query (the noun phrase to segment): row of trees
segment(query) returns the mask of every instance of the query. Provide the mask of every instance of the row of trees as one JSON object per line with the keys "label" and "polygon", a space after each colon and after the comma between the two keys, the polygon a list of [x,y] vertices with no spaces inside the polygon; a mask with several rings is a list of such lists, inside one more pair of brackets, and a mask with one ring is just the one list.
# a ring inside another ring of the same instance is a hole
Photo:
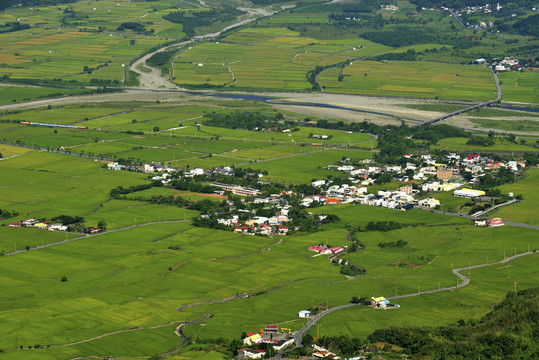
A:
{"label": "row of trees", "polygon": [[0,219],[5,219],[20,215],[19,214],[19,212],[13,210],[1,209],[0,210]]}
{"label": "row of trees", "polygon": [[375,231],[380,231],[385,232],[402,228],[402,226],[400,223],[393,221],[384,221],[376,222],[370,221],[365,227],[361,227],[361,226],[358,227],[358,231],[364,232]]}
{"label": "row of trees", "polygon": [[268,114],[257,112],[244,112],[236,111],[232,113],[218,113],[214,112],[205,114],[203,124],[205,125],[224,128],[241,129],[253,130],[258,129],[266,129],[273,127],[277,130],[283,126],[278,122],[284,119],[282,113]]}

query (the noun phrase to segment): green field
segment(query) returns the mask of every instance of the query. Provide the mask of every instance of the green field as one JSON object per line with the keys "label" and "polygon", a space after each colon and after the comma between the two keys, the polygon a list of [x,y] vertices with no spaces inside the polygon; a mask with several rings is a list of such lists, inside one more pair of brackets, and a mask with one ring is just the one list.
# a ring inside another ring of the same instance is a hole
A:
{"label": "green field", "polygon": [[[148,175],[104,169],[101,162],[75,156],[23,150],[3,144],[3,152],[19,156],[1,161],[0,208],[19,211],[16,220],[32,217],[47,218],[63,214],[83,216],[88,227],[104,221],[111,232],[42,249],[32,249],[13,256],[0,257],[1,280],[0,339],[1,359],[68,359],[79,356],[109,356],[148,357],[179,345],[181,341],[172,331],[179,322],[200,319],[203,313],[213,314],[212,318],[187,327],[186,334],[194,339],[237,338],[241,332],[253,331],[273,322],[297,331],[306,321],[297,318],[297,311],[319,304],[345,305],[353,296],[392,295],[455,285],[456,279],[449,269],[499,260],[537,246],[535,230],[506,226],[498,228],[477,228],[467,219],[417,210],[406,212],[362,205],[340,205],[308,209],[315,214],[335,214],[341,219],[338,223],[322,226],[318,232],[291,235],[282,239],[240,235],[230,232],[190,226],[189,221],[197,212],[173,206],[155,205],[141,200],[157,195],[177,195],[196,201],[221,199],[164,188],[155,188],[129,194],[122,200],[109,198],[111,188],[148,183]],[[73,142],[72,150],[88,153],[108,152],[133,157],[160,157],[169,153],[190,154],[193,158],[175,159],[174,165],[195,161],[198,166],[250,162],[247,166],[270,173],[262,179],[287,184],[308,183],[314,178],[335,177],[337,172],[323,168],[346,157],[354,161],[371,157],[374,152],[291,144],[290,137],[299,143],[310,142],[309,133],[333,135],[327,142],[345,145],[368,140],[368,135],[309,128],[290,133],[267,133],[202,126],[189,126],[173,131],[174,138],[167,133],[136,135],[110,130],[60,131],[56,135],[49,128],[27,127],[7,127],[3,136],[49,140],[61,136]],[[472,271],[472,286],[458,291],[399,301],[403,315],[395,322],[394,312],[364,310],[338,312],[322,321],[321,334],[349,334],[364,339],[374,329],[391,325],[421,325],[453,322],[461,318],[480,318],[514,283],[504,278],[479,280]],[[398,221],[404,228],[388,232],[361,232],[356,235],[365,248],[344,258],[366,268],[367,276],[348,279],[323,256],[313,258],[308,246],[326,243],[336,246],[348,246],[347,231],[380,220]],[[1,227],[0,251],[5,252],[63,240],[80,235],[30,229]],[[502,186],[502,191],[525,194],[522,203],[498,210],[503,219],[524,222],[536,207],[533,193],[537,181],[536,170],[529,170],[527,177],[516,183]],[[498,269],[525,288],[537,280],[537,262],[528,261]],[[84,116],[84,109],[53,109],[47,116],[67,120]],[[187,347],[174,358],[207,357],[216,360],[221,355],[205,351],[193,352]],[[261,292],[274,288],[270,293],[213,304],[202,303],[245,293]],[[12,351],[20,346],[59,345],[88,340],[101,335],[105,337],[66,346],[18,351]],[[379,248],[378,242],[406,240],[409,244],[403,249]],[[92,109],[94,117],[117,113],[114,106]],[[148,121],[158,123],[165,114],[139,111]],[[443,199],[449,208],[460,205],[461,199]],[[464,310],[461,304],[474,293],[479,295]],[[176,308],[200,302],[180,312]],[[260,252],[261,248],[270,246],[271,250]],[[392,183],[379,188],[398,186]]]}
{"label": "green field", "polygon": [[[176,321],[199,318],[201,312],[211,312],[215,318],[203,322],[206,326],[190,326],[188,334],[201,338],[230,337],[268,323],[285,322],[293,329],[298,329],[303,322],[297,319],[298,309],[325,302],[337,305],[344,303],[353,295],[387,294],[412,292],[419,286],[425,290],[442,286],[451,286],[455,280],[448,270],[452,267],[484,262],[485,256],[492,262],[503,258],[503,252],[522,251],[530,241],[533,230],[509,228],[481,229],[468,225],[454,225],[407,228],[387,233],[373,233],[360,239],[366,244],[365,250],[348,256],[349,261],[363,265],[369,270],[366,277],[347,282],[324,257],[311,259],[307,247],[329,238],[332,245],[346,245],[345,230],[330,230],[287,238],[281,245],[272,246],[272,251],[237,259],[227,257],[255,252],[259,247],[272,243],[275,239],[248,237],[201,228],[195,229],[186,224],[163,224],[137,228],[2,259],[1,265],[5,288],[10,294],[3,312],[4,325],[1,347],[10,350],[21,344],[59,344],[83,339],[116,330],[137,326],[145,328]],[[169,346],[174,339],[164,334],[166,328],[140,332],[158,341],[152,345],[143,341],[128,341],[130,345],[122,346],[131,336],[118,335],[88,344],[70,346],[71,354],[127,354],[147,355],[163,346]],[[279,290],[266,295],[214,305],[200,305],[178,313],[176,307],[196,301],[222,298],[239,292],[263,290],[283,283]],[[439,313],[439,304],[425,302],[421,305],[423,316],[412,321],[408,315],[402,321],[414,324],[430,323]],[[402,250],[380,250],[376,242],[403,237],[410,245]],[[436,260],[417,268],[394,266],[393,262],[409,259],[413,261],[419,254]],[[446,314],[442,321],[453,321],[463,314],[457,301],[446,302]],[[465,312],[464,317],[478,317],[488,310],[489,304],[474,302],[477,307]],[[379,318],[375,316],[369,320],[377,327],[387,324],[389,313]],[[444,216],[425,213],[424,222],[433,225]],[[64,358],[52,348],[38,351],[45,357]],[[41,269],[38,273],[22,269],[19,264],[30,262]],[[54,327],[62,332],[50,331],[47,319],[56,312]],[[60,330],[68,326],[75,326],[80,330],[69,335]],[[19,317],[24,310],[25,326],[21,328],[13,316]],[[501,293],[485,293],[494,301]],[[363,337],[371,331],[363,330],[353,333]],[[179,245],[180,250],[166,250],[169,245]],[[533,279],[528,272],[522,286]],[[69,280],[64,284],[57,279],[65,275]],[[415,218],[413,213],[392,212]],[[346,209],[364,210],[362,205]],[[234,282],[230,282],[229,272],[234,274]],[[412,303],[404,301],[401,305],[410,307]],[[40,293],[39,299],[27,295]],[[76,264],[68,256],[76,256]],[[29,286],[17,287],[25,281]],[[300,280],[286,285],[289,280]]]}
{"label": "green field", "polygon": [[457,150],[478,151],[482,152],[495,151],[505,151],[509,152],[514,151],[520,151],[525,152],[534,151],[538,151],[538,149],[534,147],[532,143],[528,143],[525,145],[516,144],[506,140],[502,139],[497,139],[495,144],[491,146],[470,145],[466,144],[468,140],[467,138],[446,138],[439,141],[437,145],[432,148],[435,148],[451,150]]}
{"label": "green field", "polygon": [[499,74],[499,79],[502,84],[503,98],[504,101],[526,102],[531,103],[538,103],[539,101],[537,90],[538,86],[539,76],[538,72],[503,72]]}
{"label": "green field", "polygon": [[92,160],[43,152],[30,152],[18,157],[2,161],[0,165],[2,169],[2,187],[0,191],[0,207],[18,211],[22,217],[48,218],[64,214],[82,216],[90,215],[99,209],[100,205],[107,201],[110,189],[121,184],[126,186],[144,183],[143,175],[134,173],[122,173],[100,169],[101,163]]}
{"label": "green field", "polygon": [[[490,68],[466,64],[477,58],[514,56],[534,62],[538,40],[529,36],[462,29],[446,11],[418,11],[414,3],[397,0],[398,11],[381,11],[378,3],[311,0],[265,4],[240,0],[168,1],[103,0],[50,5],[12,6],[0,12],[0,104],[0,209],[19,214],[0,220],[0,360],[68,360],[88,358],[147,359],[171,350],[170,360],[230,360],[229,341],[272,324],[298,331],[308,320],[298,318],[298,311],[319,305],[337,306],[350,303],[352,297],[395,296],[459,285],[451,269],[495,262],[539,247],[537,229],[521,226],[475,227],[471,219],[416,209],[405,211],[353,204],[300,208],[294,195],[289,199],[290,234],[254,237],[197,225],[223,213],[214,209],[197,211],[208,203],[221,204],[225,197],[180,190],[165,185],[132,192],[131,186],[148,185],[156,174],[138,172],[135,165],[157,163],[182,169],[227,167],[250,168],[265,175],[236,178],[233,183],[254,184],[278,183],[276,193],[321,178],[339,183],[350,175],[326,168],[348,158],[354,163],[381,155],[373,147],[386,144],[388,131],[365,133],[326,129],[319,119],[343,129],[338,119],[287,111],[268,100],[239,100],[251,92],[273,91],[275,103],[310,95],[294,95],[290,92],[325,92],[329,103],[340,104],[337,94],[429,98],[429,101],[384,99],[396,113],[399,106],[448,114],[473,102],[495,99],[496,91]],[[539,257],[534,253],[509,263],[492,265],[462,272],[472,280],[468,287],[395,300],[402,307],[387,312],[360,305],[332,313],[310,330],[310,335],[358,337],[363,342],[376,329],[398,326],[430,326],[481,318],[510,291],[536,286],[539,280]],[[62,100],[12,106],[30,100],[107,91],[103,88],[137,83],[127,68],[134,60],[159,47],[187,41],[163,68],[179,87],[201,89],[200,93],[172,90],[159,82],[140,84],[149,91],[102,94],[74,103]],[[507,221],[539,226],[539,168],[527,168],[515,182],[498,186],[502,194],[522,195],[523,200],[487,214]],[[465,115],[477,128],[527,133],[539,130],[536,112],[483,107]],[[497,133],[493,147],[466,145],[468,138],[443,138],[431,150],[492,153],[517,159],[519,154],[537,152],[534,135],[511,142]],[[502,72],[503,102],[537,104],[537,72]],[[10,227],[8,223],[33,218],[48,222],[59,215],[80,216],[88,228],[99,226],[106,231],[91,234]],[[343,254],[341,258],[366,270],[365,276],[346,276],[339,266],[307,249],[312,245],[351,246],[350,238],[358,240],[359,248]],[[468,199],[455,198],[451,192],[427,194],[440,200],[444,211],[465,212]],[[229,210],[243,219],[274,211],[270,204],[252,204],[240,209],[235,196],[228,196],[239,210]],[[214,20],[180,24],[163,19],[168,13],[182,11],[190,19],[215,9]],[[151,203],[153,196],[176,196],[193,202],[188,207]],[[402,227],[391,231],[363,231],[370,222],[397,221]],[[254,16],[260,18],[219,35],[197,38]],[[233,119],[235,112],[261,119],[256,129]],[[403,183],[395,181],[367,187],[369,193],[401,187]],[[232,122],[210,127],[213,112],[232,116]],[[403,37],[407,44],[390,44],[396,32],[418,34],[426,39]],[[32,126],[19,123],[27,121],[85,127],[80,129]],[[107,169],[109,160],[131,165],[124,172]],[[186,345],[175,331],[182,322],[190,322],[183,331],[191,339]],[[207,97],[203,91],[243,91],[237,99],[225,93]],[[31,25],[28,29],[4,32],[14,22]],[[335,215],[330,222],[316,223],[317,215]],[[400,240],[407,242],[403,248],[382,245]],[[506,18],[490,16],[488,20],[508,24]],[[125,29],[124,23],[138,23],[138,30]],[[410,56],[414,61],[379,60]],[[371,32],[389,34],[379,39]],[[243,12],[236,20],[226,16]],[[201,176],[192,181],[208,184]],[[25,88],[24,83],[45,85]]]}
{"label": "green field", "polygon": [[[317,65],[324,66],[331,65],[352,59],[359,54],[352,53],[352,49],[361,47],[364,40],[333,41],[324,41],[303,37],[297,32],[282,28],[248,28],[237,32],[227,37],[223,41],[216,43],[204,43],[183,51],[174,61],[175,82],[182,85],[220,85],[229,87],[278,89],[300,91],[311,88],[311,84],[306,80],[306,73]],[[271,51],[271,58],[265,55]]]}
{"label": "green field", "polygon": [[475,101],[495,99],[495,85],[489,70],[485,68],[457,65],[442,64],[433,62],[385,61],[380,62],[374,61],[356,61],[344,69],[342,82],[337,79],[341,69],[334,68],[324,71],[319,77],[320,85],[325,86],[325,91],[332,92],[355,94],[378,95],[421,97],[425,98],[470,100]]}
{"label": "green field", "polygon": [[85,92],[84,90],[70,89],[55,89],[36,87],[24,87],[2,86],[0,89],[0,104],[4,104],[32,100],[42,98],[46,98],[63,96],[74,95]]}
{"label": "green field", "polygon": [[515,183],[502,185],[499,188],[503,193],[512,192],[516,195],[521,194],[525,197],[520,203],[507,207],[503,207],[496,210],[493,214],[509,221],[538,225],[539,221],[536,210],[539,205],[539,198],[535,190],[539,184],[539,169],[530,169],[525,174],[524,178]]}

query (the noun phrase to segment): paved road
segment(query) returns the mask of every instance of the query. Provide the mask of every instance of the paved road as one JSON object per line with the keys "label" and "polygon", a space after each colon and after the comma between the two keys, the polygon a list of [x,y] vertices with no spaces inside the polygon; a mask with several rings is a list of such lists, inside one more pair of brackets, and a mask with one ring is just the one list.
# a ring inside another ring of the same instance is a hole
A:
{"label": "paved road", "polygon": [[[392,299],[411,297],[424,294],[428,294],[451,290],[455,290],[467,286],[470,282],[470,280],[460,273],[463,272],[461,271],[499,264],[505,264],[515,259],[535,253],[532,251],[515,255],[496,262],[476,265],[462,268],[454,269],[452,271],[461,281],[457,286],[437,289],[390,297],[387,297],[388,300],[394,300]],[[327,315],[337,311],[359,305],[357,304],[350,303],[329,309],[310,318],[306,325],[303,326],[295,335],[296,348],[301,346],[303,338],[310,328],[318,322],[322,318]],[[282,353],[276,355],[274,359],[278,360],[282,358]]]}
{"label": "paved road", "polygon": [[[471,216],[473,215],[462,214],[451,212],[444,212],[439,210],[427,209],[426,209],[418,208],[422,210],[436,213],[450,216],[467,218],[473,220],[474,220],[478,217]],[[504,224],[512,226],[527,228],[537,230],[539,230],[539,226],[529,224],[512,222],[508,221],[504,221]]]}
{"label": "paved road", "polygon": [[514,203],[519,202],[519,200],[517,199],[513,199],[511,200],[501,204],[496,205],[487,209],[476,213],[471,216],[478,218],[481,217],[489,212],[501,207],[504,206]]}
{"label": "paved road", "polygon": [[457,21],[462,27],[466,28],[466,26],[461,20],[455,13],[452,9],[449,9],[449,10],[451,14]]}

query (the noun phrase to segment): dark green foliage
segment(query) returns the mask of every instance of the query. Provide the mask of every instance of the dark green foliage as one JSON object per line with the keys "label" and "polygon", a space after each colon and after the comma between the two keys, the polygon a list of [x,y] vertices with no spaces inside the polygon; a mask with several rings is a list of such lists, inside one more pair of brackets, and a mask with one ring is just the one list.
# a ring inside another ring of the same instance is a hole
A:
{"label": "dark green foliage", "polygon": [[455,324],[440,327],[379,329],[373,332],[368,339],[372,342],[384,342],[404,347],[406,352],[415,358],[424,357],[435,360],[448,359],[462,360],[467,359],[533,359],[539,352],[539,288],[533,288],[514,293],[508,293],[505,299],[479,321],[471,320],[467,323],[462,320]]}
{"label": "dark green foliage", "polygon": [[11,211],[3,209],[0,209],[0,219],[5,219],[13,217],[18,215],[20,214],[16,211]]}
{"label": "dark green foliage", "polygon": [[180,23],[183,25],[182,30],[189,37],[193,37],[195,34],[195,28],[197,27],[210,25],[216,22],[224,22],[233,20],[244,12],[231,7],[218,11],[213,10],[207,11],[186,11],[172,12],[162,17],[166,20],[176,23]]}
{"label": "dark green foliage", "polygon": [[476,205],[472,206],[468,213],[469,214],[474,214],[474,213],[482,211],[487,209],[491,207],[493,205],[489,204],[486,204],[482,205]]}
{"label": "dark green foliage", "polygon": [[514,173],[510,169],[500,167],[497,172],[489,173],[486,174],[479,179],[480,181],[479,187],[483,189],[491,188],[492,187],[514,182],[516,179]]}
{"label": "dark green foliage", "polygon": [[16,31],[30,29],[30,25],[26,24],[22,24],[18,22],[9,22],[4,24],[0,24],[0,33],[14,32]]}
{"label": "dark green foliage", "polygon": [[53,5],[73,3],[77,0],[0,0],[0,11],[5,9],[11,6],[16,6],[20,4],[23,6],[28,6],[49,5]]}
{"label": "dark green foliage", "polygon": [[477,145],[486,147],[491,146],[495,144],[495,140],[493,138],[481,136],[471,136],[467,142],[468,145]]}
{"label": "dark green foliage", "polygon": [[357,353],[362,347],[363,343],[360,339],[356,338],[351,338],[347,336],[343,335],[339,335],[335,336],[322,336],[315,342],[319,345],[333,352],[339,352],[347,356],[351,356]]}
{"label": "dark green foliage", "polygon": [[56,221],[60,222],[64,225],[68,225],[77,223],[81,223],[84,222],[84,218],[79,216],[74,216],[74,217],[67,215],[61,215],[59,216],[58,216],[51,218],[51,221],[55,222]]}
{"label": "dark green foliage", "polygon": [[441,139],[451,137],[468,137],[469,135],[465,131],[455,127],[448,125],[442,124],[440,125],[434,125],[422,127],[417,128],[413,129],[413,138],[416,139],[427,140],[434,144],[435,144]]}
{"label": "dark green foliage", "polygon": [[279,126],[276,118],[283,114],[268,115],[258,112],[241,112],[237,111],[233,113],[218,113],[214,112],[203,115],[206,120],[202,124],[210,126],[228,128],[254,130],[258,128],[258,130],[265,129],[272,127],[278,128]]}
{"label": "dark green foliage", "polygon": [[252,3],[256,5],[267,5],[274,4],[282,2],[289,2],[289,0],[251,0]]}
{"label": "dark green foliage", "polygon": [[376,178],[376,183],[379,184],[390,183],[393,177],[391,174],[387,173],[380,173]]}
{"label": "dark green foliage", "polygon": [[217,190],[219,190],[219,188],[212,186],[203,184],[194,180],[175,180],[170,183],[171,186],[178,190],[185,190],[196,193],[202,193],[213,194]]}
{"label": "dark green foliage", "polygon": [[363,297],[353,296],[351,300],[351,303],[359,304],[364,303],[368,301],[367,297]]}
{"label": "dark green foliage", "polygon": [[136,22],[125,22],[118,26],[117,30],[121,31],[126,30],[132,30],[137,33],[142,33],[140,34],[146,33],[146,29],[144,25]]}
{"label": "dark green foliage", "polygon": [[361,267],[356,265],[351,264],[347,264],[342,266],[341,265],[340,272],[341,274],[349,276],[356,276],[364,274],[365,270]]}
{"label": "dark green foliage", "polygon": [[393,53],[388,53],[377,56],[373,59],[378,61],[385,60],[397,60],[412,61],[416,59],[418,54],[415,50],[411,49],[409,49],[405,52]]}
{"label": "dark green foliage", "polygon": [[169,63],[177,51],[178,50],[170,50],[168,51],[164,51],[156,53],[146,60],[146,64],[150,66],[157,67],[165,65]]}
{"label": "dark green foliage", "polygon": [[535,14],[523,19],[518,21],[513,25],[513,29],[518,33],[522,35],[535,36],[535,37],[539,36],[539,14]]}
{"label": "dark green foliage", "polygon": [[375,222],[371,221],[363,228],[359,227],[358,230],[366,232],[371,231],[380,231],[385,232],[397,229],[399,229],[403,226],[400,223],[392,221],[387,221]]}
{"label": "dark green foliage", "polygon": [[434,42],[436,38],[425,30],[409,27],[398,27],[393,30],[376,31],[363,33],[362,36],[368,40],[388,46],[397,47]]}
{"label": "dark green foliage", "polygon": [[152,188],[152,184],[144,184],[140,185],[137,185],[126,188],[122,187],[124,186],[119,186],[111,190],[110,195],[113,198],[118,198],[120,194],[121,195],[127,194],[144,190]]}
{"label": "dark green foliage", "polygon": [[401,248],[401,249],[407,246],[408,242],[401,239],[400,239],[396,242],[381,242],[377,245],[382,248],[386,247],[391,248]]}

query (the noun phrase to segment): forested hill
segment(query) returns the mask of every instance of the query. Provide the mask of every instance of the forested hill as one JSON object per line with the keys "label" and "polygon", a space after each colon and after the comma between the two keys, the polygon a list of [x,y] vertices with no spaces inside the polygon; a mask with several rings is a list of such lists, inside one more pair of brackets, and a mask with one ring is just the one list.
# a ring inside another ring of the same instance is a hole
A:
{"label": "forested hill", "polygon": [[539,287],[524,290],[517,293],[509,292],[504,300],[489,313],[479,320],[460,321],[456,324],[440,327],[406,328],[394,328],[377,330],[370,335],[369,340],[373,342],[385,342],[403,347],[407,353],[416,358],[441,359],[537,359],[539,352]]}
{"label": "forested hill", "polygon": [[1,11],[9,7],[21,4],[23,6],[38,6],[45,5],[45,6],[62,4],[73,3],[78,0],[0,0],[0,11]]}

